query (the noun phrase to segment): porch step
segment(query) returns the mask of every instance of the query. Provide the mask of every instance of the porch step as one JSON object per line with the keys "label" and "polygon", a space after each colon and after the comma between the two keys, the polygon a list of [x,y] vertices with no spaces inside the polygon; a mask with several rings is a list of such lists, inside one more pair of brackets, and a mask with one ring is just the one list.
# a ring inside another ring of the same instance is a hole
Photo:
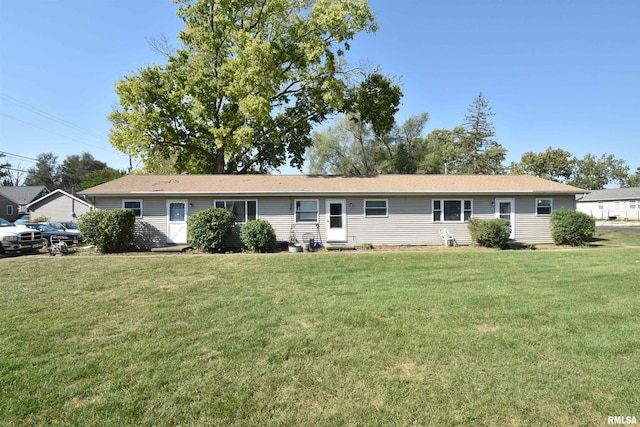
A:
{"label": "porch step", "polygon": [[152,248],[150,252],[170,253],[183,252],[187,250],[193,248],[189,245],[183,244],[177,244],[175,245],[168,245],[168,246]]}

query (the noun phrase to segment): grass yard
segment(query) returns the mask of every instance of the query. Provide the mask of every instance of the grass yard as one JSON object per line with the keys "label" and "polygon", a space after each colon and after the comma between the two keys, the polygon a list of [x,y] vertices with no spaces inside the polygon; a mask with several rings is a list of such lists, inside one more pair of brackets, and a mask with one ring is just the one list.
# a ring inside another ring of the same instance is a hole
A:
{"label": "grass yard", "polygon": [[0,425],[258,425],[512,425],[606,425],[608,415],[640,416],[640,249],[614,248],[543,251],[501,251],[452,248],[446,251],[231,255],[21,257],[0,260]]}

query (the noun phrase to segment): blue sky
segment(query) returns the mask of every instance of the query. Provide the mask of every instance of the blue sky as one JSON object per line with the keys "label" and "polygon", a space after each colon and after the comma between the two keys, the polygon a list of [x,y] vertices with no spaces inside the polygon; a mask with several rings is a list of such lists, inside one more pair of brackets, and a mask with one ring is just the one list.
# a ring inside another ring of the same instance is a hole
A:
{"label": "blue sky", "polygon": [[[393,0],[369,0],[380,28],[375,35],[360,34],[352,43],[349,62],[381,66],[383,73],[398,77],[405,94],[397,118],[399,122],[426,111],[430,114],[427,132],[437,128],[451,128],[461,123],[473,99],[482,91],[496,115],[492,118],[498,142],[508,149],[507,162],[518,161],[525,151],[544,151],[547,147],[562,148],[577,156],[611,154],[626,161],[632,172],[640,165],[640,1],[634,0]],[[127,74],[145,65],[164,60],[149,47],[148,39],[165,33],[172,41],[183,25],[175,14],[176,6],[169,0],[0,0],[0,151],[31,158],[45,152],[54,152],[61,162],[66,156],[87,151],[114,168],[126,168],[129,160],[110,146],[107,135],[111,125],[106,117],[118,100],[112,85]],[[8,161],[24,169],[34,164],[27,160],[9,156]]]}

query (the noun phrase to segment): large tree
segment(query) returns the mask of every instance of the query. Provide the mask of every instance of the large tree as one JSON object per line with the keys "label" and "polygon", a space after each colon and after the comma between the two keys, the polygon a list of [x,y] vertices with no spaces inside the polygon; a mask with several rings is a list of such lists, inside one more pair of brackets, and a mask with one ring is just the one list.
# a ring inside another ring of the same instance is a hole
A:
{"label": "large tree", "polygon": [[[288,164],[301,169],[306,149],[313,143],[310,135],[313,126],[331,114],[351,108],[359,113],[359,120],[384,122],[375,109],[376,103],[382,103],[377,86],[385,81],[377,77],[366,79],[358,86],[347,72],[343,56],[354,36],[361,31],[376,31],[372,13],[365,0],[176,0],[179,5],[178,13],[186,27],[179,35],[181,46],[176,52],[168,52],[168,63],[144,68],[115,84],[121,105],[109,115],[113,125],[109,139],[115,147],[130,155],[141,156],[145,162],[162,164],[158,159],[174,159],[174,170],[204,173],[245,173],[253,171],[267,171]],[[373,105],[373,112],[364,104]],[[361,95],[373,95],[373,100]]]}
{"label": "large tree", "polygon": [[36,160],[37,160],[36,164],[28,169],[24,184],[28,186],[45,186],[51,191],[58,188],[59,180],[59,167],[56,154],[50,152],[37,155]]}
{"label": "large tree", "polygon": [[623,185],[627,182],[629,174],[629,167],[623,159],[618,159],[613,155],[604,154],[599,158],[592,154],[587,154],[581,159],[573,158],[573,171],[568,183],[577,187],[589,190],[603,189],[607,185],[611,183],[615,183],[619,185]]}
{"label": "large tree", "polygon": [[95,159],[89,152],[84,152],[80,155],[68,155],[60,165],[58,162],[58,157],[53,153],[45,153],[39,154],[36,158],[37,161],[35,165],[27,170],[27,174],[25,180],[25,185],[45,186],[52,191],[59,188],[68,191],[79,191],[108,181],[124,175],[124,171],[119,171],[107,166],[107,164]]}
{"label": "large tree", "polygon": [[510,169],[510,173],[515,174],[525,174],[532,175],[559,182],[565,182],[571,177],[575,161],[571,158],[573,154],[562,149],[555,149],[549,146],[546,151],[538,153],[532,152],[525,152],[521,157],[521,161],[512,163]]}
{"label": "large tree", "polygon": [[95,159],[89,152],[84,152],[80,155],[70,155],[65,158],[59,169],[58,185],[63,189],[68,191],[82,189],[80,186],[83,180],[92,173],[107,168],[107,164]]}
{"label": "large tree", "polygon": [[[461,125],[450,130],[441,128],[435,129],[428,134],[423,141],[426,146],[425,154],[419,162],[418,173],[435,174],[459,174],[466,173],[466,165],[458,160],[464,156],[462,140],[466,137],[466,129]],[[458,165],[461,165],[461,169],[458,169]]]}
{"label": "large tree", "polygon": [[313,174],[333,174],[355,176],[362,176],[376,174],[379,168],[378,158],[384,149],[383,145],[374,136],[369,126],[349,116],[345,115],[337,119],[335,125],[313,133],[312,138],[314,142],[308,153],[309,163],[309,172]]}
{"label": "large tree", "polygon": [[640,167],[638,167],[633,175],[630,175],[629,177],[624,184],[625,187],[640,187]]}
{"label": "large tree", "polygon": [[467,132],[459,142],[459,146],[457,150],[457,156],[454,160],[453,166],[458,174],[497,174],[504,173],[503,163],[507,150],[500,145],[495,139],[495,129],[489,117],[495,115],[481,91],[469,107],[463,126]]}
{"label": "large tree", "polygon": [[337,120],[335,125],[313,133],[314,146],[308,151],[309,172],[313,174],[332,174],[361,176],[382,173],[408,174],[417,172],[418,163],[423,155],[423,143],[422,132],[429,115],[425,113],[419,116],[412,116],[401,125],[396,125],[391,129],[381,135],[374,131],[373,126],[365,124],[349,115],[342,116]]}

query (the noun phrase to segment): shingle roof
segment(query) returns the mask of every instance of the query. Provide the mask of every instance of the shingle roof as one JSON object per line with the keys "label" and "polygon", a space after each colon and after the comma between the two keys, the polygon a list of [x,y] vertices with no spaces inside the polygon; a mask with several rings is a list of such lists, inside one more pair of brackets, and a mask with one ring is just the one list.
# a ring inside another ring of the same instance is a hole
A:
{"label": "shingle roof", "polygon": [[587,192],[582,189],[527,175],[382,175],[363,177],[354,177],[315,175],[127,175],[117,179],[80,192],[79,194],[88,196],[175,195],[315,195],[325,194],[330,195],[435,194],[577,194]]}
{"label": "shingle roof", "polygon": [[48,189],[44,186],[2,186],[0,189],[0,193],[1,195],[19,205],[26,205],[36,199],[44,189],[48,192]]}
{"label": "shingle roof", "polygon": [[620,200],[640,199],[640,187],[630,187],[628,188],[607,189],[597,190],[593,190],[588,194],[577,200],[580,202],[595,201]]}

